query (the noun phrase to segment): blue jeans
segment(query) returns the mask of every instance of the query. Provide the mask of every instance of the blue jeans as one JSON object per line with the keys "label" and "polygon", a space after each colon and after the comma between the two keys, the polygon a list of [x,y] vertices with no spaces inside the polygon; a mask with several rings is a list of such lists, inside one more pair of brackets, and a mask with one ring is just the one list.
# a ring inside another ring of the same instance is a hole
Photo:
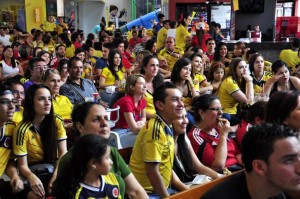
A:
{"label": "blue jeans", "polygon": [[137,135],[132,133],[130,130],[131,129],[126,129],[118,128],[120,129],[116,128],[118,129],[113,129],[113,131],[119,134],[122,147],[124,148],[129,147],[133,147],[136,139]]}
{"label": "blue jeans", "polygon": [[[160,199],[160,196],[158,194],[154,193],[148,193],[149,199]],[[167,190],[170,195],[173,195],[178,192],[174,189],[170,188],[167,189]]]}

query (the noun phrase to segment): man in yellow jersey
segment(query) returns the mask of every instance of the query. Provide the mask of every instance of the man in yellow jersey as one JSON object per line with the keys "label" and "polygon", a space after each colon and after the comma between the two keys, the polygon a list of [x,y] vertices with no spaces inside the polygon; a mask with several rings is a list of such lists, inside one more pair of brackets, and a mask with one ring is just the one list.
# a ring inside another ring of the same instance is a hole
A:
{"label": "man in yellow jersey", "polygon": [[[6,85],[0,85],[0,158],[0,198],[26,198],[26,194],[24,190],[24,185],[18,174],[18,172],[13,162],[12,153],[11,154],[12,148],[12,141],[13,131],[15,127],[15,123],[11,121],[15,110],[15,104],[17,104],[17,100],[14,98],[13,94]],[[2,180],[1,177],[4,173],[10,177],[10,182]]]}
{"label": "man in yellow jersey", "polygon": [[156,117],[151,118],[140,131],[136,140],[131,157],[129,166],[134,175],[152,199],[153,198],[163,198],[169,196],[171,192],[168,188],[173,180],[173,176],[172,171],[174,155],[174,149],[173,130],[171,124],[173,120],[180,117],[184,109],[181,92],[177,89],[175,85],[169,82],[166,82],[154,90],[153,99],[156,111]]}

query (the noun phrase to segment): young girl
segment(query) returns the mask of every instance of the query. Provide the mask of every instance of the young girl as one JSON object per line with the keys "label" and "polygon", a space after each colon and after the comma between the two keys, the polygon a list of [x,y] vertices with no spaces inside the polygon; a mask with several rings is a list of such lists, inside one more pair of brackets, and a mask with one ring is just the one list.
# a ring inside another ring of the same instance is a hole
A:
{"label": "young girl", "polygon": [[216,93],[221,83],[224,76],[225,70],[225,65],[221,62],[217,62],[212,64],[208,75],[208,79],[209,83],[213,86],[213,93]]}
{"label": "young girl", "polygon": [[206,92],[211,92],[213,89],[213,87],[207,83],[207,81],[205,75],[203,75],[203,65],[201,55],[200,55],[196,53],[190,56],[191,63],[191,77],[192,77],[195,90],[201,94],[205,93]]}
{"label": "young girl", "polygon": [[110,148],[108,145],[108,140],[100,136],[94,134],[90,134],[82,137],[78,139],[73,148],[72,156],[70,161],[67,165],[68,169],[63,173],[60,174],[55,182],[56,184],[62,185],[57,187],[59,188],[54,190],[54,196],[58,199],[72,198],[76,199],[83,198],[102,198],[117,199],[121,198],[118,182],[114,174],[110,171],[112,167],[112,162],[110,158]]}

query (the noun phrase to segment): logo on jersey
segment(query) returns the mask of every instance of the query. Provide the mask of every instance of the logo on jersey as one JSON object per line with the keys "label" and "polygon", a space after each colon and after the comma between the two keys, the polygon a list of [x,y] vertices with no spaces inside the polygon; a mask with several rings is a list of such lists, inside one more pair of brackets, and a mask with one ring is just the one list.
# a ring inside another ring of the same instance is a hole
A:
{"label": "logo on jersey", "polygon": [[113,187],[112,194],[116,199],[118,197],[119,193],[119,191],[117,187],[115,187],[114,189]]}

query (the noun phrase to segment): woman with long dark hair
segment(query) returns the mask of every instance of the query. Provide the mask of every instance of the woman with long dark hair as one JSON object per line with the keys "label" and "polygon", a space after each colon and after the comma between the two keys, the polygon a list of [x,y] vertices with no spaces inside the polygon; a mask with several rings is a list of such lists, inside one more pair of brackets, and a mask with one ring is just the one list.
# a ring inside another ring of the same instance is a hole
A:
{"label": "woman with long dark hair", "polygon": [[196,174],[203,174],[211,177],[215,179],[222,176],[222,175],[203,165],[199,160],[192,147],[190,142],[188,140],[186,133],[186,128],[188,124],[187,114],[184,110],[183,116],[173,121],[172,124],[174,132],[174,138],[175,152],[174,165],[173,169],[179,178],[183,183],[192,182]]}
{"label": "woman with long dark hair", "polygon": [[176,42],[176,46],[184,50],[185,52],[186,48],[186,40],[187,40],[191,41],[192,37],[190,33],[189,33],[187,28],[191,21],[191,16],[189,14],[185,13],[181,15],[182,16],[178,26],[176,29],[176,35],[175,40]]}
{"label": "woman with long dark hair", "polygon": [[20,65],[19,61],[15,60],[15,59],[13,56],[13,49],[11,46],[7,46],[3,49],[2,56],[2,60],[0,63],[0,82],[2,82],[14,77],[19,76],[23,76],[24,74],[22,67]]}
{"label": "woman with long dark hair", "polygon": [[[37,197],[45,197],[47,192],[47,185],[48,187],[48,193],[51,192],[52,184],[56,177],[57,167],[54,168],[53,175],[50,171],[47,176],[39,176],[35,171],[30,169],[30,166],[43,163],[54,164],[59,162],[60,157],[67,152],[66,139],[67,139],[66,132],[63,125],[62,119],[55,115],[51,101],[51,94],[49,88],[41,84],[35,84],[29,87],[25,95],[23,119],[15,129],[13,139],[13,149],[14,153],[17,157],[18,166],[21,174],[28,180],[33,193]],[[43,177],[43,179],[39,178]]]}

